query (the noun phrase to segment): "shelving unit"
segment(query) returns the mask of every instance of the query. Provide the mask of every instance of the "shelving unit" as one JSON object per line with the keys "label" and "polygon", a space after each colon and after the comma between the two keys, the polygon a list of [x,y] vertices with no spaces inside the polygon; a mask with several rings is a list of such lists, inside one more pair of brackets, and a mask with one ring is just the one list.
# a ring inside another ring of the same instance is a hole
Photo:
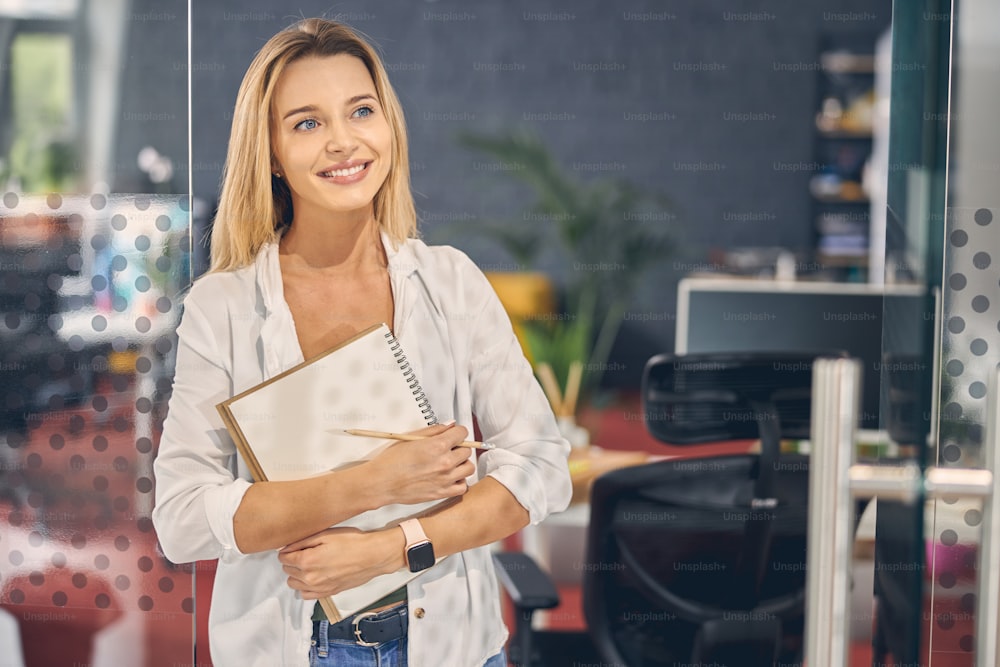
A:
{"label": "shelving unit", "polygon": [[865,186],[865,172],[872,153],[875,70],[874,49],[877,35],[850,33],[824,36],[819,61],[815,126],[815,169],[810,181],[815,239],[816,263],[845,281],[867,281],[870,234],[870,201]]}

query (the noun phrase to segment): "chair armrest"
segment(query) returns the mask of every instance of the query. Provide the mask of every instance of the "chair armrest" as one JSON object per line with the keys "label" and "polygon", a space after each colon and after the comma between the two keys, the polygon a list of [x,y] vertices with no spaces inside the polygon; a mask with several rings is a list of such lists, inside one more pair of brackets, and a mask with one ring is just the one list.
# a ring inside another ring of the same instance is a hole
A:
{"label": "chair armrest", "polygon": [[537,609],[550,609],[559,605],[559,595],[550,577],[526,554],[517,552],[493,553],[493,558],[501,584],[508,593],[515,607],[522,611],[533,611]]}

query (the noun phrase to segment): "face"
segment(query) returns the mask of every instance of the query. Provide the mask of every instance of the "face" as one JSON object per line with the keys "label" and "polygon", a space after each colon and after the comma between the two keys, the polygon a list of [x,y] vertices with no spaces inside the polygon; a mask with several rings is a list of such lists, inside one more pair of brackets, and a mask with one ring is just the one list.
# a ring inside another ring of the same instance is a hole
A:
{"label": "face", "polygon": [[345,54],[326,57],[309,57],[294,62],[285,69],[275,89],[271,117],[272,148],[277,170],[290,188],[294,213],[293,224],[306,220],[324,221],[336,216],[371,216],[374,197],[386,179],[390,167],[392,140],[391,129],[376,95],[376,89],[365,65],[359,58]]}

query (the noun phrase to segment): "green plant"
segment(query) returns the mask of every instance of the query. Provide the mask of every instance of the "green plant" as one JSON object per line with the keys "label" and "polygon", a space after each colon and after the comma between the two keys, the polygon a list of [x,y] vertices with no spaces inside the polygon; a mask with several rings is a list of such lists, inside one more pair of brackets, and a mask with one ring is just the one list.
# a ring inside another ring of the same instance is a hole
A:
{"label": "green plant", "polygon": [[491,136],[465,133],[458,138],[463,146],[492,155],[504,165],[504,172],[530,186],[536,198],[524,219],[532,224],[512,221],[490,222],[476,227],[476,232],[491,235],[522,266],[533,266],[548,235],[555,235],[569,271],[564,287],[566,318],[526,322],[526,338],[534,360],[549,362],[559,378],[565,378],[572,360],[584,362],[581,396],[598,386],[625,313],[646,270],[672,253],[675,245],[668,223],[673,219],[672,204],[665,197],[644,191],[626,181],[606,179],[582,183],[569,175],[537,137],[525,133]]}
{"label": "green plant", "polygon": [[11,95],[9,129],[11,140],[5,162],[3,181],[12,180],[25,192],[64,192],[73,188],[78,167],[73,132],[73,80],[72,39],[67,35],[26,33],[17,36],[12,42],[9,61]]}

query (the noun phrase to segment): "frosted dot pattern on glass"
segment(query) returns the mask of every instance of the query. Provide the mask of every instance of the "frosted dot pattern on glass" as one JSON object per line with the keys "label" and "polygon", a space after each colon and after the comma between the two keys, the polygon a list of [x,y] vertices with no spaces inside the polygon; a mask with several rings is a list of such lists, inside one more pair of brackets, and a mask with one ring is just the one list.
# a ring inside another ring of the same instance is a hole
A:
{"label": "frosted dot pattern on glass", "polygon": [[989,373],[995,362],[988,353],[1000,343],[1000,315],[996,295],[1000,279],[1000,271],[993,261],[998,231],[990,208],[974,209],[951,209],[947,218],[949,243],[945,258],[945,284],[943,289],[944,325],[942,331],[942,404],[950,408],[942,411],[942,438],[954,442],[962,453],[957,460],[944,462],[973,466],[979,465],[980,429],[969,429],[970,424],[983,425],[985,420],[984,407]]}
{"label": "frosted dot pattern on glass", "polygon": [[188,196],[74,195],[31,196],[10,192],[0,195],[0,549],[0,607],[22,624],[41,623],[52,630],[53,641],[60,641],[59,628],[84,620],[95,632],[119,620],[131,629],[140,648],[151,627],[176,626],[177,641],[190,646],[192,603],[191,568],[172,565],[159,553],[150,518],[154,489],[152,465],[169,395],[180,294],[190,284]]}
{"label": "frosted dot pattern on glass", "polygon": [[[996,295],[1000,279],[1000,267],[993,261],[997,253],[998,229],[990,208],[948,210],[944,274],[942,337],[940,455],[937,466],[982,467],[981,452],[985,421],[989,376],[996,363],[995,352],[1000,344],[1000,309]],[[974,649],[976,594],[968,591],[975,588],[978,580],[978,544],[981,538],[982,502],[969,498],[956,498],[950,504],[939,500],[931,511],[935,521],[927,532],[929,565],[933,567],[935,646],[952,654],[970,654]]]}

